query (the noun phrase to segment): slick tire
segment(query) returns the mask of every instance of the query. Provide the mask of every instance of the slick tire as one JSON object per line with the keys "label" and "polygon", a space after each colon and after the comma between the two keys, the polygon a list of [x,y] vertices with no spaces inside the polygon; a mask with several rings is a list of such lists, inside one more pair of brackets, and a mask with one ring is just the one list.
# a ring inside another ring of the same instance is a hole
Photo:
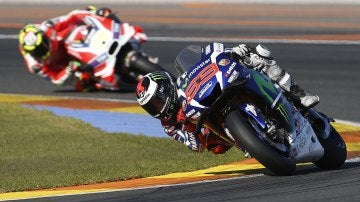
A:
{"label": "slick tire", "polygon": [[257,160],[268,169],[277,175],[290,175],[294,173],[296,168],[296,162],[294,158],[288,150],[288,155],[281,155],[276,149],[269,145],[266,141],[262,139],[252,127],[242,116],[239,111],[232,111],[225,119],[225,127],[228,129],[235,140],[240,146],[248,151],[252,157],[253,157]]}
{"label": "slick tire", "polygon": [[158,64],[151,62],[148,57],[139,53],[135,55],[132,57],[130,65],[131,70],[138,73],[143,75],[156,71],[165,71],[165,69]]}
{"label": "slick tire", "polygon": [[325,139],[319,138],[319,140],[321,144],[324,148],[324,154],[322,158],[318,161],[313,163],[320,168],[325,169],[336,169],[341,167],[344,163],[346,159],[347,155],[346,145],[344,141],[337,131],[331,126],[331,130],[329,136]]}

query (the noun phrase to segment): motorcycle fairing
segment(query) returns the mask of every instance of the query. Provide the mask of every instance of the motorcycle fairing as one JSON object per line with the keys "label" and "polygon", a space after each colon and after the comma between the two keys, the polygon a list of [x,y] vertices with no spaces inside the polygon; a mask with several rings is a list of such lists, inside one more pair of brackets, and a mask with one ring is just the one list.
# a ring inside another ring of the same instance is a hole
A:
{"label": "motorcycle fairing", "polygon": [[[214,45],[202,49],[201,61],[198,62],[181,75],[177,81],[179,98],[182,104],[182,109],[187,118],[191,118],[196,123],[202,112],[210,106],[202,103],[206,103],[204,100],[212,97],[217,98],[229,88],[233,87],[237,83],[241,84],[233,90],[238,91],[247,90],[257,95],[258,99],[264,100],[274,110],[282,117],[288,128],[290,149],[294,156],[297,162],[315,161],[321,158],[324,151],[309,123],[302,116],[282,95],[282,91],[274,86],[272,82],[267,76],[256,71],[245,67],[227,57],[223,51],[210,52],[213,50],[221,50],[221,46]],[[250,103],[242,103],[238,108],[247,116],[254,119],[262,129],[266,128],[266,122],[260,114],[262,112]],[[227,104],[223,111],[230,111]],[[229,79],[232,75],[233,79]]]}
{"label": "motorcycle fairing", "polygon": [[[243,66],[234,60],[228,57],[224,51],[224,47],[216,43],[203,47],[201,54],[201,60],[194,65],[181,75],[178,80],[178,94],[182,103],[184,113],[189,118],[196,119],[201,114],[204,109],[210,106],[213,101],[212,98],[218,97],[226,87],[239,80],[247,80],[247,81],[243,88],[247,88],[256,93],[259,97],[263,97],[275,110],[279,110],[284,118],[290,125],[288,130],[292,131],[294,127],[289,120],[291,115],[287,111],[283,104],[279,101],[282,97],[281,90],[276,89],[268,77],[256,71]],[[264,125],[264,123],[259,123],[260,125]]]}
{"label": "motorcycle fairing", "polygon": [[[228,71],[230,66],[236,64],[234,61],[230,61],[219,63],[223,65],[218,65],[218,61],[223,60],[225,56],[218,58],[213,54],[208,56],[204,55],[202,60],[197,63],[191,68],[180,76],[177,82],[178,88],[178,93],[180,100],[182,104],[182,108],[186,117],[191,118],[196,120],[203,110],[208,107],[211,102],[207,100],[216,97],[212,94],[215,92],[221,93],[221,90],[224,86],[223,82],[224,81],[222,71]],[[217,54],[221,54],[221,52],[217,52]]]}
{"label": "motorcycle fairing", "polygon": [[306,120],[298,111],[294,111],[294,120],[296,123],[296,131],[289,136],[290,149],[296,159],[297,163],[304,162],[313,162],[318,160],[322,157],[324,153],[324,149],[320,143],[315,133],[308,120]]}
{"label": "motorcycle fairing", "polygon": [[248,116],[253,118],[259,125],[262,129],[265,129],[267,127],[266,122],[262,116],[260,115],[261,113],[255,106],[249,103],[245,103],[247,104],[243,104],[240,106],[240,110],[246,113]]}
{"label": "motorcycle fairing", "polygon": [[83,63],[93,68],[95,77],[98,77],[104,79],[114,74],[115,68],[116,58],[122,46],[126,44],[131,38],[135,34],[135,30],[126,23],[120,24],[110,19],[95,15],[84,16],[83,21],[86,25],[80,25],[74,29],[70,35],[67,38],[66,42],[68,53]]}
{"label": "motorcycle fairing", "polygon": [[[288,138],[290,146],[290,149],[293,154],[295,158],[297,163],[302,162],[310,162],[318,160],[323,156],[324,150],[320,143],[311,126],[309,122],[302,116],[300,112],[295,109],[282,95],[282,91],[276,88],[272,83],[269,78],[262,74],[252,70],[250,77],[253,79],[249,79],[245,84],[246,88],[250,89],[254,92],[259,93],[269,104],[272,108],[279,112],[282,116],[284,121],[286,121],[289,136]],[[256,117],[255,119],[259,125],[263,122]]]}

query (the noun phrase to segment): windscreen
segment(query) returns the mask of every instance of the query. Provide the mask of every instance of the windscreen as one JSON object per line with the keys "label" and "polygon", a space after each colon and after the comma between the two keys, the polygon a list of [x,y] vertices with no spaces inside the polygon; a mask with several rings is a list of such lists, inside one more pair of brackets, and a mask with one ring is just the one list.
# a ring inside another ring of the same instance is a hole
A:
{"label": "windscreen", "polygon": [[191,45],[182,50],[177,56],[175,62],[175,66],[177,70],[179,76],[185,72],[198,62],[201,60],[201,46]]}

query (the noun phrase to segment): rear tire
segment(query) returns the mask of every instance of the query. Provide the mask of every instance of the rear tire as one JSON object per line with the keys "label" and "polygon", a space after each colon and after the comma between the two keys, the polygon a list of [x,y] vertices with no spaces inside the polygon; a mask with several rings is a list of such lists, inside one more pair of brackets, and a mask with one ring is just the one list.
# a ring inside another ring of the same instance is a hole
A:
{"label": "rear tire", "polygon": [[141,54],[142,53],[138,53],[134,55],[133,55],[131,59],[130,66],[130,71],[133,71],[139,74],[146,75],[144,74],[150,73],[156,71],[165,71],[165,69],[163,68],[158,64],[151,62],[148,57]]}
{"label": "rear tire", "polygon": [[344,163],[346,159],[347,155],[346,145],[344,141],[337,131],[331,126],[331,130],[329,135],[327,139],[323,139],[320,137],[318,138],[321,144],[324,148],[324,154],[322,158],[318,161],[313,163],[320,168],[325,169],[336,169],[341,167]]}
{"label": "rear tire", "polygon": [[290,151],[287,148],[287,151],[282,153],[282,154],[273,147],[269,145],[269,143],[262,139],[260,135],[256,131],[241,115],[239,111],[233,111],[225,118],[225,127],[228,129],[235,140],[241,147],[247,150],[250,154],[252,156],[268,169],[274,173],[278,175],[289,175],[293,174],[296,168],[296,162]]}

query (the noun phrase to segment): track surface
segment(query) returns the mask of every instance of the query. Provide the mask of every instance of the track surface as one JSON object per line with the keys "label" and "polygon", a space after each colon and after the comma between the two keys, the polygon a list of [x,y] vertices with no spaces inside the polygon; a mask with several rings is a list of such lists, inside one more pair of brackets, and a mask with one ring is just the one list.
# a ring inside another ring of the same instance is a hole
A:
{"label": "track surface", "polygon": [[[182,41],[168,41],[161,37],[206,37],[217,38],[221,41],[226,41],[226,45],[232,46],[237,43],[227,41],[231,37],[254,43],[253,39],[306,39],[349,40],[353,41],[360,40],[360,8],[355,6],[334,7],[330,6],[277,6],[229,5],[217,6],[205,4],[188,4],[180,6],[174,5],[161,6],[125,5],[112,7],[126,21],[144,26],[147,35],[155,39],[143,45],[146,53],[160,57],[160,63],[167,68],[171,68],[177,52],[187,45],[195,43],[189,39]],[[289,200],[306,201],[310,200],[333,201],[360,201],[360,177],[359,161],[345,163],[344,169],[332,171],[321,171],[311,166],[301,167],[296,175],[287,177],[262,176],[244,179],[237,179],[215,182],[187,185],[165,187],[56,198],[51,198],[55,201],[156,201],[164,200],[171,201],[216,201],[221,200],[270,201]],[[317,108],[334,118],[359,122],[360,118],[360,59],[359,55],[360,47],[357,43],[350,44],[330,44],[268,43],[279,64],[294,76],[299,84],[320,96],[321,102]],[[0,93],[31,94],[59,96],[76,96],[134,100],[134,93],[125,93],[121,94],[104,92],[96,93],[81,93],[73,92],[71,88],[55,87],[35,76],[28,74],[23,67],[23,62],[17,50],[17,41],[13,39],[0,39],[0,54],[1,61],[0,70]],[[68,12],[75,7],[48,7],[44,6],[39,9],[23,9],[17,6],[1,6],[0,11],[0,35],[15,35],[22,24],[26,22],[35,22]],[[206,44],[204,41],[195,44]]]}

